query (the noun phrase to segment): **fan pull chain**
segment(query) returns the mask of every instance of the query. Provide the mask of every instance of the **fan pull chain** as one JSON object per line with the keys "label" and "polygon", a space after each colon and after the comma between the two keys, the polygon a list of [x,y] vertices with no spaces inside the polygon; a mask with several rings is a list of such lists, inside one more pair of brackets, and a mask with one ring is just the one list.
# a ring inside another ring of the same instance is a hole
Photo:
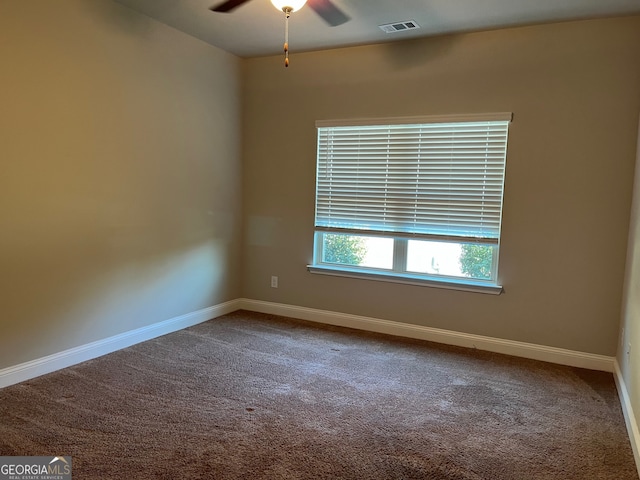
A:
{"label": "fan pull chain", "polygon": [[289,19],[291,11],[286,11],[285,9],[285,16],[286,14],[285,23],[285,41],[284,45],[285,61],[285,67],[289,67],[289,44],[288,46],[289,38]]}

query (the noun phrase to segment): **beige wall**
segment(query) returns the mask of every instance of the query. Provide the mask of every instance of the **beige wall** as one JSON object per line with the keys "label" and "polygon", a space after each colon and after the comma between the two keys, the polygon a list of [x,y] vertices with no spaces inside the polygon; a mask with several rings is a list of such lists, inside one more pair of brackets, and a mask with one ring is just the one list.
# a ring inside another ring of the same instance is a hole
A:
{"label": "beige wall", "polygon": [[[0,348],[0,369],[243,296],[249,298],[362,315],[609,355],[616,352],[640,97],[640,17],[570,23],[434,38],[388,45],[296,54],[294,38],[291,68],[285,70],[279,57],[241,60],[107,0],[31,0],[0,3],[0,56],[3,60],[0,118]],[[500,275],[506,293],[498,297],[428,288],[310,275],[305,268],[312,254],[316,119],[486,112],[514,111],[509,150]],[[628,294],[623,316],[630,326],[635,300]],[[281,277],[278,290],[268,286],[271,274]],[[244,175],[241,179],[239,155],[242,141]],[[242,218],[247,232],[240,252]],[[628,377],[632,365],[620,358]],[[240,104],[243,108],[242,140],[240,135]]]}
{"label": "beige wall", "polygon": [[240,63],[239,59],[107,0],[18,0],[0,2],[0,327],[0,369],[237,298],[240,294],[239,263],[240,227]]}
{"label": "beige wall", "polygon": [[[360,315],[606,355],[616,354],[640,97],[640,17],[616,19],[566,23],[433,38],[394,44],[295,54],[295,36],[291,40],[291,67],[285,71],[280,57],[255,58],[244,62],[243,111],[244,211],[246,230],[244,254],[244,297]],[[496,296],[317,275],[305,271],[312,254],[315,158],[315,119],[491,112],[513,111],[507,166],[500,275],[506,293]],[[280,289],[269,288],[270,275],[279,275]]]}

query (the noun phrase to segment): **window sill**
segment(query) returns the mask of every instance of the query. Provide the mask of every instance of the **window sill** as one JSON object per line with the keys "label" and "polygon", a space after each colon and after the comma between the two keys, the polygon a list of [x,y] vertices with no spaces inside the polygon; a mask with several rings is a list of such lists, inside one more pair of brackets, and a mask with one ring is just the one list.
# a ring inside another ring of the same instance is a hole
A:
{"label": "window sill", "polygon": [[419,276],[403,275],[393,273],[369,272],[365,272],[361,270],[342,267],[338,268],[324,265],[308,265],[307,268],[310,273],[377,281],[389,282],[421,286],[479,293],[495,295],[500,295],[503,291],[503,287],[501,286],[466,280],[440,279],[436,280],[423,278]]}

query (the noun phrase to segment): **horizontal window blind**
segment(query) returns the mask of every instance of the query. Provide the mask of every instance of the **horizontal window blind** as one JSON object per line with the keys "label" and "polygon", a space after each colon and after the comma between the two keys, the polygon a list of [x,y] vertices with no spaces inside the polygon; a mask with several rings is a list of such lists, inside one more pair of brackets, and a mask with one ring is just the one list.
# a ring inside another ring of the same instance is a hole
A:
{"label": "horizontal window blind", "polygon": [[357,230],[474,238],[498,242],[500,227],[508,130],[509,120],[492,120],[440,123],[322,126],[318,127],[318,137],[315,226],[319,228]]}

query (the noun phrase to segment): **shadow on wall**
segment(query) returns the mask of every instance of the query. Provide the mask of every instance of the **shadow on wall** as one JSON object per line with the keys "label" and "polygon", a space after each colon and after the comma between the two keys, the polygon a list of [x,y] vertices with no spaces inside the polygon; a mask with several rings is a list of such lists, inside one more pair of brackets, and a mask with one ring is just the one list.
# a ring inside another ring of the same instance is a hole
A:
{"label": "shadow on wall", "polygon": [[[393,42],[382,44],[381,47],[390,66],[394,69],[408,69],[416,67],[422,67],[442,57],[446,57],[455,44],[459,41],[460,35],[443,36],[411,39],[401,42]],[[401,36],[398,40],[402,40]]]}
{"label": "shadow on wall", "polygon": [[126,231],[101,241],[69,238],[67,242],[34,242],[22,249],[13,248],[11,259],[5,259],[3,276],[8,282],[2,289],[8,295],[3,304],[3,332],[0,369],[191,312],[219,303],[229,289],[230,259],[234,258],[227,240],[205,235],[187,242],[177,239],[159,240],[152,244],[148,236],[143,237]]}
{"label": "shadow on wall", "polygon": [[138,37],[144,37],[151,34],[153,30],[153,22],[147,17],[143,15],[132,15],[125,6],[115,0],[112,2],[90,2],[82,1],[78,2],[77,8],[81,8],[93,18],[101,24],[106,24],[123,33]]}

